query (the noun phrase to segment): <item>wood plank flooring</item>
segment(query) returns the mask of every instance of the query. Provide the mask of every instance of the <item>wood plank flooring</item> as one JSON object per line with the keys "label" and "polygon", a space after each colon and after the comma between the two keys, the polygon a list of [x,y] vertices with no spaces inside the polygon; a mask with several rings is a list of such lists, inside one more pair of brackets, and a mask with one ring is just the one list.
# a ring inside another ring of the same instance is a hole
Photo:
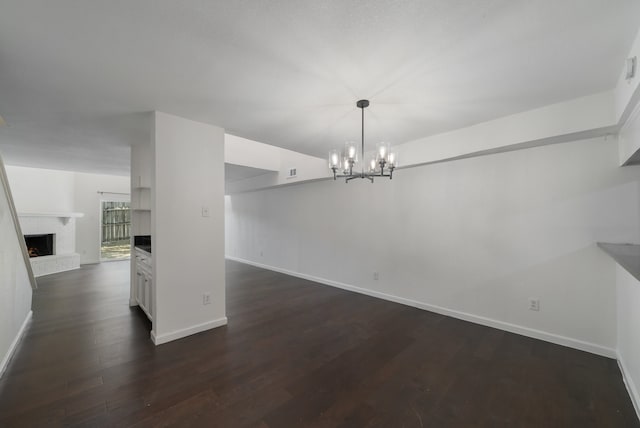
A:
{"label": "wood plank flooring", "polygon": [[58,426],[115,427],[195,426],[216,427],[640,427],[615,361],[590,354],[236,263],[227,261],[227,326],[156,347],[149,340],[150,324],[138,309],[128,307],[129,262],[111,262],[41,278],[33,303],[34,317],[0,385],[0,427]]}

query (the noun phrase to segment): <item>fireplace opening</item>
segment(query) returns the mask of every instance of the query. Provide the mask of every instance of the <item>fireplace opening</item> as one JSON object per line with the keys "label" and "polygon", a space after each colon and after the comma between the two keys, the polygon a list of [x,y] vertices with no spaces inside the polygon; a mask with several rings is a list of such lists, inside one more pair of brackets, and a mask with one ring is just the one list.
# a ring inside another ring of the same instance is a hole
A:
{"label": "fireplace opening", "polygon": [[41,234],[37,235],[26,235],[24,236],[26,244],[28,251],[29,257],[34,257],[45,256],[54,254],[54,234]]}

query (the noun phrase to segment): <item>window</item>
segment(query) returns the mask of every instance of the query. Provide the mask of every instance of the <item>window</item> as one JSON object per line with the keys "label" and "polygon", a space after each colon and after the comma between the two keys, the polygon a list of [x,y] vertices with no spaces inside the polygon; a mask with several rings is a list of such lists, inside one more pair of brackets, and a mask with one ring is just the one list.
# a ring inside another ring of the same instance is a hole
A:
{"label": "window", "polygon": [[101,260],[113,260],[122,259],[130,257],[130,239],[131,221],[130,202],[118,201],[107,201],[103,200],[101,203]]}

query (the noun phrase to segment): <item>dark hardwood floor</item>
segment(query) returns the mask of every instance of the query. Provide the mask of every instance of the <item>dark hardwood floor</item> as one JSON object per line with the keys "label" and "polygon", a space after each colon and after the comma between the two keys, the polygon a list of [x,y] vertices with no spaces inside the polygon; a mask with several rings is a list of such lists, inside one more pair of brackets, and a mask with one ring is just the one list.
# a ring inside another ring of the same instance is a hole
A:
{"label": "dark hardwood floor", "polygon": [[227,262],[227,326],[156,347],[149,340],[150,325],[140,310],[128,308],[129,262],[111,262],[41,278],[33,302],[34,317],[5,375],[0,380],[0,427],[108,426],[317,427],[640,427],[615,361],[590,354],[232,262]]}

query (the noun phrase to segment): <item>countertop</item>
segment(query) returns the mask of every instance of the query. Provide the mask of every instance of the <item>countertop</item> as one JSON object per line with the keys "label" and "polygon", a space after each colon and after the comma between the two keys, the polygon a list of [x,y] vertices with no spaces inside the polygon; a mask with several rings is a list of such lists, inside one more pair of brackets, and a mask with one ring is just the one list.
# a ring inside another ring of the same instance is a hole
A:
{"label": "countertop", "polygon": [[638,280],[640,281],[640,245],[628,244],[598,243],[598,246],[608,254],[619,264]]}
{"label": "countertop", "polygon": [[151,245],[136,245],[135,248],[145,252],[151,255],[152,251],[151,250]]}
{"label": "countertop", "polygon": [[136,245],[136,248],[141,249],[139,250],[145,251],[150,254],[151,254],[151,245]]}

